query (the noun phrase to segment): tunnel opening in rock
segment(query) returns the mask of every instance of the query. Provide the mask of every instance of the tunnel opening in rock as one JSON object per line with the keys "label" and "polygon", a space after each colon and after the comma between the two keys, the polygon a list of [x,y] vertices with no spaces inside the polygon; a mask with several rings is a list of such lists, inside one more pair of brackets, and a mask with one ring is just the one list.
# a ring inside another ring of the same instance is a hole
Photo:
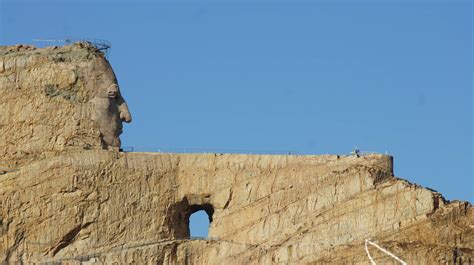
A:
{"label": "tunnel opening in rock", "polygon": [[189,218],[189,225],[190,237],[193,238],[199,237],[200,238],[208,238],[209,227],[210,223],[209,215],[204,210],[200,210],[196,212],[191,214]]}
{"label": "tunnel opening in rock", "polygon": [[187,226],[188,237],[203,237],[207,238],[208,236],[210,224],[212,223],[213,219],[214,208],[211,204],[208,203],[204,204],[197,204],[189,205],[188,211]]}
{"label": "tunnel opening in rock", "polygon": [[204,237],[208,237],[209,229],[213,220],[214,208],[208,201],[209,196],[200,196],[192,195],[186,197],[181,201],[171,205],[168,217],[168,222],[172,236],[176,238]]}

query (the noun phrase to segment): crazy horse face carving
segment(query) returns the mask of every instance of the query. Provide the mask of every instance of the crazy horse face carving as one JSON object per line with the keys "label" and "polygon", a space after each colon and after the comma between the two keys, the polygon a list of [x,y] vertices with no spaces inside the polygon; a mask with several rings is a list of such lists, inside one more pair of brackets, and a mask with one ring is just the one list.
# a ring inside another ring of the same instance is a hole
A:
{"label": "crazy horse face carving", "polygon": [[94,96],[90,102],[93,104],[94,110],[92,117],[97,124],[101,133],[103,144],[105,148],[116,150],[120,148],[121,142],[119,136],[122,132],[122,122],[131,122],[132,118],[127,105],[124,99],[121,95],[116,77],[109,63],[105,58],[99,57],[93,61],[92,68],[89,74],[89,85],[92,86],[94,92]]}

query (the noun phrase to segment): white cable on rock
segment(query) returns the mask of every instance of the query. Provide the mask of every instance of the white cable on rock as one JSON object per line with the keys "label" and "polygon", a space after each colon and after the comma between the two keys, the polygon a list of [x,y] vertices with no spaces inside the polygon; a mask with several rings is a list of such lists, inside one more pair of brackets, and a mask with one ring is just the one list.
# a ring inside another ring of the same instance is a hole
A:
{"label": "white cable on rock", "polygon": [[398,261],[403,265],[407,265],[407,263],[387,250],[381,247],[375,243],[370,241],[371,240],[367,239],[365,241],[365,250],[370,261],[372,265],[376,265],[376,264],[369,252],[368,248],[368,244],[370,244],[374,246],[386,254]]}
{"label": "white cable on rock", "polygon": [[372,265],[376,265],[375,261],[374,261],[369,252],[368,247],[368,241],[370,240],[366,239],[365,242],[365,250],[370,261]]}

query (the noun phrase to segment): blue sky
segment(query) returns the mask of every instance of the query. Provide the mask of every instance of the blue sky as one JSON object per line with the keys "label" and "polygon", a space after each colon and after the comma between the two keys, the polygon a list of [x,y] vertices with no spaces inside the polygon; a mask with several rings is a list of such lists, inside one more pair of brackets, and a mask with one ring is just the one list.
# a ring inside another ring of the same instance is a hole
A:
{"label": "blue sky", "polygon": [[122,1],[118,3],[84,1],[44,2],[2,0],[0,6],[0,44],[32,43],[40,47],[46,43],[33,43],[32,39],[96,38],[111,41],[112,48],[108,56],[117,74],[122,92],[130,107],[134,121],[125,127],[122,141],[124,146],[133,146],[149,150],[212,150],[252,153],[346,154],[358,146],[362,151],[387,152],[394,156],[396,176],[439,191],[447,198],[474,201],[472,108],[473,62],[472,17],[473,7],[470,1],[317,1],[271,3],[267,1],[181,2]]}

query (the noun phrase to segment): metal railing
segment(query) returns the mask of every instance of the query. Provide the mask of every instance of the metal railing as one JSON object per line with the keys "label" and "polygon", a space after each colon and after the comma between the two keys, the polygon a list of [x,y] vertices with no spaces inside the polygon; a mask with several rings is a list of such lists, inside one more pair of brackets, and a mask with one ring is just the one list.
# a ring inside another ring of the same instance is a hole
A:
{"label": "metal railing", "polygon": [[59,39],[32,39],[33,42],[40,44],[39,46],[42,47],[50,46],[51,44],[58,45],[67,45],[72,44],[78,42],[86,42],[90,44],[106,54],[110,50],[112,45],[110,41],[105,40],[101,39],[89,38],[71,38],[67,37],[69,38]]}
{"label": "metal railing", "polygon": [[123,152],[147,152],[170,153],[209,153],[232,154],[277,154],[282,155],[303,154],[292,150],[264,149],[242,149],[220,148],[206,148],[184,147],[151,147],[129,146],[125,146],[120,149]]}
{"label": "metal railing", "polygon": [[[221,148],[197,147],[163,147],[141,146],[124,146],[119,150],[126,153],[137,152],[145,152],[168,153],[207,153],[230,154],[246,154],[269,155],[332,155],[330,154],[316,154],[308,152],[304,152],[286,149],[243,149]],[[381,152],[367,151],[361,151],[357,148],[352,151],[348,153],[342,153],[341,155],[367,156],[377,154],[382,154]],[[388,155],[387,151],[385,151],[385,155]],[[339,155],[339,154],[331,154],[334,155]]]}

